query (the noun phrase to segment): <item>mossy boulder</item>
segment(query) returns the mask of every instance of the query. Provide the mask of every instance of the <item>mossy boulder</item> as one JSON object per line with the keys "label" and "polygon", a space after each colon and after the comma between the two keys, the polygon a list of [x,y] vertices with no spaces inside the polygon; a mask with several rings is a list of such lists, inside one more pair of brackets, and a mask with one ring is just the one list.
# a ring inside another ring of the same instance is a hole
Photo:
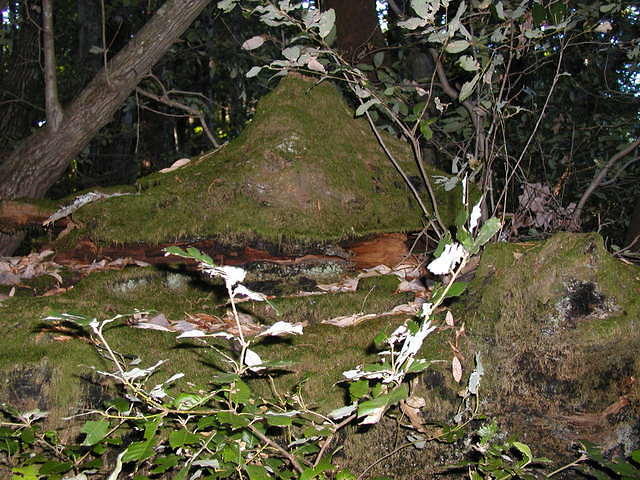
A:
{"label": "mossy boulder", "polygon": [[[409,190],[382,150],[366,121],[354,118],[335,86],[327,82],[316,84],[311,79],[290,75],[258,103],[255,116],[240,136],[222,148],[193,159],[188,165],[169,173],[156,173],[139,180],[137,194],[106,199],[83,207],[73,215],[84,228],[59,244],[73,247],[78,236],[86,236],[99,244],[148,243],[152,244],[214,237],[236,243],[258,238],[272,242],[335,241],[378,233],[422,230],[424,218]],[[385,134],[383,138],[401,166],[418,186],[427,206],[431,205],[426,189],[420,185],[418,170],[406,143]],[[440,215],[445,223],[453,223],[461,197],[460,188],[447,192],[438,184],[434,184]],[[446,174],[433,168],[426,168],[431,180]]]}
{"label": "mossy boulder", "polygon": [[559,233],[541,243],[517,244],[497,243],[487,247],[463,304],[456,309],[458,321],[467,323],[469,352],[480,352],[486,373],[481,386],[481,412],[498,417],[505,430],[531,445],[537,453],[558,459],[572,459],[576,453],[570,449],[573,442],[589,440],[602,446],[605,451],[627,454],[640,445],[640,391],[637,381],[640,371],[640,268],[626,264],[607,253],[600,235]]}

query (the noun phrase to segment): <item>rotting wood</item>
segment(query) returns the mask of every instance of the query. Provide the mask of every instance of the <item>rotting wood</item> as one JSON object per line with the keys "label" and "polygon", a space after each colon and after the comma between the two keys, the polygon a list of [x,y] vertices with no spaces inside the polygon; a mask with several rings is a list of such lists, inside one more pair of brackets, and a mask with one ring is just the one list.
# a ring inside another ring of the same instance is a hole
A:
{"label": "rotting wood", "polygon": [[183,263],[193,264],[194,262],[173,256],[165,256],[163,249],[169,246],[194,247],[209,255],[218,265],[246,265],[255,262],[270,262],[282,265],[291,265],[305,263],[345,262],[345,266],[351,266],[358,269],[367,268],[382,264],[392,267],[403,261],[409,255],[406,233],[379,234],[365,239],[345,242],[338,245],[338,251],[344,251],[346,255],[324,253],[333,249],[327,248],[323,249],[310,247],[302,250],[297,255],[284,255],[265,247],[247,245],[235,248],[229,247],[213,240],[205,240],[194,242],[177,242],[154,245],[142,244],[130,244],[119,246],[99,246],[87,239],[80,241],[74,249],[57,253],[54,259],[58,264],[88,263],[106,258],[112,259],[126,257],[156,265]]}

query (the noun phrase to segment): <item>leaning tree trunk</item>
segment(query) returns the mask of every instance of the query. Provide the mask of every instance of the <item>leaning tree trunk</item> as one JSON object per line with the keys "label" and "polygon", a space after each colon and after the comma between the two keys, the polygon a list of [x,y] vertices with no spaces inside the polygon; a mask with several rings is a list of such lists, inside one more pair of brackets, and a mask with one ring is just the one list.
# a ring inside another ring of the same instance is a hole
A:
{"label": "leaning tree trunk", "polygon": [[23,141],[0,166],[0,199],[41,198],[64,172],[70,162],[86,145],[102,126],[108,123],[116,111],[143,77],[147,75],[150,69],[189,26],[210,0],[168,0],[130,42],[95,77],[63,113],[63,118],[56,132],[46,126]]}

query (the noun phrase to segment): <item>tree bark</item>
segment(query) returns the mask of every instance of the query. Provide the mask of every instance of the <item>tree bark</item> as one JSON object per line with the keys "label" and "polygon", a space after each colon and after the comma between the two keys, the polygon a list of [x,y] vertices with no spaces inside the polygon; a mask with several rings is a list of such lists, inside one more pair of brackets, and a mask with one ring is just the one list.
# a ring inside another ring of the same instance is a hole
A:
{"label": "tree bark", "polygon": [[640,238],[636,239],[640,236],[640,195],[638,195],[632,215],[625,237],[625,246],[631,245],[633,243],[631,247],[632,251],[640,252]]}
{"label": "tree bark", "polygon": [[72,158],[82,150],[100,128],[109,122],[112,116],[140,81],[165,52],[185,31],[210,0],[168,0],[130,42],[93,79],[89,84],[65,110],[58,131],[53,131],[48,125],[31,135],[14,150],[0,167],[0,199],[41,198],[64,172]]}
{"label": "tree bark", "polygon": [[336,14],[336,32],[338,49],[344,54],[346,59],[352,64],[363,63],[372,63],[369,53],[387,45],[379,25],[375,0],[322,0],[321,4],[322,10],[334,9]]}
{"label": "tree bark", "polygon": [[62,108],[59,101],[56,70],[56,62],[54,41],[53,20],[53,0],[42,0],[43,24],[43,41],[44,63],[45,91],[45,100],[47,120],[48,127],[54,132],[58,130],[63,116]]}

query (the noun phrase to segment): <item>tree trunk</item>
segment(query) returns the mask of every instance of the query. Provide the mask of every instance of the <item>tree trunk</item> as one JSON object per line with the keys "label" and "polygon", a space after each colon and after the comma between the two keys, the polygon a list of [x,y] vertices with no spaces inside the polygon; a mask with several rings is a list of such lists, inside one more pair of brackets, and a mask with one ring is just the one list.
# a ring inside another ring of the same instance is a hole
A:
{"label": "tree trunk", "polygon": [[14,150],[0,167],[0,199],[15,199],[27,197],[41,198],[64,172],[72,158],[82,150],[100,128],[106,124],[142,78],[189,26],[210,0],[168,0],[139,32],[109,63],[106,69],[101,70],[64,112],[59,129],[53,132],[48,126],[33,134]]}
{"label": "tree trunk", "polygon": [[334,9],[336,14],[336,32],[338,49],[345,55],[345,59],[353,64],[362,63],[372,63],[369,53],[385,46],[385,40],[379,25],[375,0],[322,0],[321,5],[323,10]]}
{"label": "tree trunk", "polygon": [[[640,195],[638,195],[632,215],[629,226],[626,233],[625,240],[625,246],[630,245],[636,238],[640,236]],[[640,252],[640,238],[635,242],[631,248],[632,251]]]}

